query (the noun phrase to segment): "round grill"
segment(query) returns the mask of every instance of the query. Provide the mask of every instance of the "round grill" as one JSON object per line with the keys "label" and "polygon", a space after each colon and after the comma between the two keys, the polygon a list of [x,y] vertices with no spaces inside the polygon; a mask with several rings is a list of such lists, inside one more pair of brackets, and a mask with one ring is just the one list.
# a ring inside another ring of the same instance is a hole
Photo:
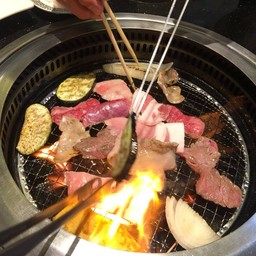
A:
{"label": "round grill", "polygon": [[[208,223],[215,231],[222,235],[234,230],[249,218],[248,212],[255,212],[255,204],[249,204],[248,198],[255,192],[255,175],[250,171],[254,169],[254,163],[251,159],[255,149],[256,133],[253,127],[256,120],[256,104],[253,100],[256,90],[253,81],[246,75],[231,61],[209,48],[194,40],[190,39],[183,35],[191,32],[185,23],[178,32],[167,55],[165,62],[173,62],[181,78],[179,84],[186,99],[178,108],[185,114],[199,116],[209,113],[219,113],[218,124],[212,138],[219,144],[221,157],[217,167],[220,173],[226,176],[243,190],[243,205],[238,209],[230,209],[221,207],[198,196],[192,206]],[[79,24],[74,26],[76,30],[64,40],[62,33],[58,31],[57,36],[61,41],[44,51],[30,62],[15,80],[10,89],[6,98],[2,114],[1,124],[2,146],[6,162],[10,171],[16,182],[28,199],[40,210],[49,206],[66,196],[66,187],[60,184],[61,174],[56,171],[56,167],[48,161],[31,156],[23,156],[17,153],[15,148],[18,140],[25,110],[32,103],[39,102],[45,105],[50,109],[57,104],[56,100],[55,91],[59,83],[68,76],[84,71],[88,72],[92,71],[96,73],[98,81],[106,80],[118,77],[102,72],[102,64],[118,61],[105,29],[85,32]],[[164,193],[182,197],[189,195],[195,195],[195,183],[198,177],[190,169],[182,158],[177,157],[178,171],[166,171],[167,187]],[[148,61],[152,55],[159,33],[156,29],[136,29],[132,25],[124,30],[140,61]],[[165,220],[165,213],[161,212],[158,219],[150,224],[154,230],[148,252],[166,252],[174,242]],[[95,174],[100,174],[106,171],[107,163],[103,161],[86,160],[79,156],[69,160],[72,171],[84,171]],[[165,98],[156,84],[150,93],[160,102],[166,103]],[[47,144],[51,145],[58,140],[60,133],[57,126],[54,126]],[[156,57],[160,59],[168,39],[167,33]],[[126,60],[130,58],[124,45],[120,39],[118,43]],[[90,128],[90,133],[94,135],[103,128],[102,124]],[[192,143],[192,139],[186,138],[186,147]],[[55,180],[49,181],[48,176],[55,174]],[[54,183],[59,183],[58,189],[52,189]],[[183,250],[178,245],[173,251]],[[136,85],[140,86],[140,81],[135,81]],[[95,93],[90,97],[98,97]]]}

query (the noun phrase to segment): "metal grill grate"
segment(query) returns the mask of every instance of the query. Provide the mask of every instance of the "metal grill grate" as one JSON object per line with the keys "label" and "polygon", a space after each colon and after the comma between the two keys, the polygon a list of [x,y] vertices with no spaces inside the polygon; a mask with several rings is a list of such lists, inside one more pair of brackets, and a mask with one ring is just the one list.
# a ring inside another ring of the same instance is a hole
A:
{"label": "metal grill grate", "polygon": [[[181,78],[180,85],[186,100],[178,107],[185,113],[192,115],[199,116],[204,113],[222,111],[222,120],[225,126],[214,138],[222,148],[233,150],[227,154],[222,149],[222,156],[217,167],[221,174],[224,174],[240,187],[243,187],[243,194],[246,195],[249,178],[249,173],[247,153],[245,144],[238,129],[231,117],[215,99],[197,86]],[[39,209],[43,209],[66,196],[66,188],[61,182],[62,172],[58,171],[55,166],[48,161],[28,156],[18,155],[20,165],[18,170],[21,180],[25,180],[23,188],[25,194],[29,196]],[[196,199],[192,206],[211,226],[215,231],[224,234],[235,221],[240,209],[231,209],[220,207],[213,203],[206,201],[195,194],[195,184],[197,177],[195,173],[191,171],[182,158],[177,156],[178,171],[166,171],[167,183],[167,188],[164,194],[170,194],[179,197],[185,197],[188,195],[196,196]],[[168,230],[164,211],[160,213],[160,218],[151,223],[154,232],[149,250],[152,252],[166,252],[171,246],[175,242]],[[70,160],[69,170],[76,171],[83,171],[98,175],[107,171],[107,163],[104,161],[86,160],[79,156]],[[49,93],[41,102],[50,108],[56,104],[56,97],[54,93]],[[48,142],[49,146],[59,139],[60,132],[55,125]],[[150,93],[158,100],[163,102],[163,95],[156,84]],[[95,135],[104,125],[98,125],[91,128],[90,132]],[[106,79],[112,78],[111,76],[97,70],[97,76]],[[187,137],[186,142],[187,146],[193,141]],[[48,177],[52,175],[56,177],[49,182]],[[180,250],[179,245],[175,250]],[[91,97],[97,97],[93,93]],[[59,187],[54,190],[53,187]]]}
{"label": "metal grill grate", "polygon": [[[35,60],[31,64],[20,76],[15,83],[7,98],[2,119],[4,125],[1,132],[2,136],[2,145],[10,170],[26,196],[41,210],[66,196],[66,190],[61,181],[61,173],[57,172],[53,164],[46,160],[37,159],[32,156],[25,157],[18,154],[15,150],[22,121],[18,116],[23,116],[25,108],[33,102],[41,102],[51,109],[56,103],[54,90],[60,81],[71,74],[83,71],[96,71],[98,81],[113,78],[101,71],[101,64],[115,60],[114,51],[105,32],[102,31],[79,37],[63,43],[53,48]],[[240,72],[225,59],[194,42],[186,41],[186,39],[177,37],[167,55],[166,61],[173,61],[181,76],[180,85],[187,100],[178,107],[186,114],[198,116],[205,113],[218,111],[222,113],[221,118],[226,127],[213,137],[221,147],[222,155],[217,167],[221,174],[225,174],[243,190],[244,198],[247,192],[250,176],[249,172],[250,168],[247,149],[253,141],[250,141],[250,133],[245,134],[243,128],[250,131],[243,120],[246,119],[246,111],[225,109],[229,99],[238,95],[242,95],[246,98],[248,92],[244,93],[239,83],[251,83]],[[234,210],[220,207],[197,196],[193,208],[203,216],[213,229],[221,234],[226,234],[237,219],[241,209]],[[194,195],[195,191],[194,187],[197,177],[188,167],[182,158],[177,157],[178,171],[166,171],[167,181],[167,188],[164,194],[173,194],[179,197],[189,194]],[[138,54],[139,59],[146,60],[151,56],[158,33],[154,31],[128,30],[127,35]],[[160,217],[151,224],[154,231],[149,251],[154,252],[166,252],[175,240],[169,232],[165,221],[164,212],[160,212]],[[75,157],[70,162],[73,171],[86,171],[90,173],[99,174],[108,167],[105,161],[99,161],[85,160],[80,157]],[[244,104],[250,112],[250,117],[255,123],[255,105],[248,99]],[[59,139],[60,132],[55,125],[47,144],[52,144]],[[165,101],[159,88],[155,86],[152,91],[153,96],[160,102]],[[48,176],[54,174],[58,188],[53,190],[51,185],[47,180]],[[95,126],[90,129],[93,134],[98,132],[103,126]],[[120,42],[120,47],[124,53],[124,56],[128,58],[124,45]],[[158,52],[158,58],[164,50],[164,43]],[[187,146],[192,142],[189,138],[185,138]],[[182,250],[179,246],[174,250]]]}

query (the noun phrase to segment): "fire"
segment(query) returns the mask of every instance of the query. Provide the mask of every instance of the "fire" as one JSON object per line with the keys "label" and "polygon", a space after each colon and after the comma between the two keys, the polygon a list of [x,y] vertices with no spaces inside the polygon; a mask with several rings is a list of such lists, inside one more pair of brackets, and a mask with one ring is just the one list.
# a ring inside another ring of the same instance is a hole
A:
{"label": "fire", "polygon": [[44,159],[47,160],[55,165],[55,169],[58,171],[62,171],[69,170],[70,168],[70,166],[68,162],[58,163],[57,164],[54,160],[55,157],[58,144],[58,141],[53,144],[49,146],[46,146],[40,149],[32,155],[38,158]]}
{"label": "fire", "polygon": [[[70,221],[68,225],[68,231],[84,238],[89,241],[108,246],[112,248],[131,251],[145,251],[152,232],[147,224],[151,220],[156,217],[160,204],[158,196],[158,192],[163,190],[164,183],[160,174],[151,170],[134,172],[132,177],[128,180],[117,184],[113,191],[103,196],[93,208],[87,208],[92,212]],[[58,142],[50,146],[43,147],[34,154],[35,157],[45,159],[54,164],[56,171],[70,171],[71,165],[67,162],[61,164],[55,163],[54,158],[55,158]],[[48,180],[53,184],[57,183],[62,187],[64,183],[63,177],[56,172],[48,176]]]}
{"label": "fire", "polygon": [[97,234],[92,234],[89,240],[94,242],[98,242],[102,235],[102,239],[108,237],[109,242],[114,238],[120,225],[125,221],[130,224],[136,226],[138,233],[138,240],[145,240],[145,236],[148,235],[145,226],[146,221],[150,218],[152,218],[152,210],[158,205],[159,201],[157,193],[163,190],[163,180],[156,174],[151,170],[146,171],[137,171],[134,177],[130,180],[121,184],[121,189],[114,193],[103,198],[101,202],[95,206],[95,212],[99,212],[99,211],[108,213],[111,215],[113,214],[119,218],[125,220],[121,223],[118,219],[113,220],[108,230]]}

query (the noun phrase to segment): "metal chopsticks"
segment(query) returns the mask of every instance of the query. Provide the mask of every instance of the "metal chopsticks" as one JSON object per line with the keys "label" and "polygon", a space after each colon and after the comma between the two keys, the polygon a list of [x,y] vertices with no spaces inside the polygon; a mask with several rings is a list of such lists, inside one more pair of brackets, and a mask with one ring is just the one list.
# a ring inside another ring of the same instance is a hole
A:
{"label": "metal chopsticks", "polygon": [[[138,149],[138,145],[136,133],[136,121],[146,100],[146,99],[158,73],[166,55],[171,43],[178,26],[186,8],[189,1],[190,0],[186,0],[178,19],[175,25],[167,45],[150,83],[146,92],[143,96],[139,104],[137,111],[134,110],[137,105],[141,95],[146,80],[149,73],[161,41],[164,33],[168,24],[170,17],[175,6],[176,0],[174,0],[170,8],[169,13],[166,19],[162,30],[152,56],[149,64],[138,92],[131,107],[128,119],[122,133],[120,141],[119,154],[116,155],[116,163],[123,163],[122,164],[116,164],[112,172],[112,177],[119,180],[123,179],[128,175],[131,168],[136,158],[137,153]],[[129,140],[130,138],[130,144]]]}
{"label": "metal chopsticks", "polygon": [[[112,179],[108,180],[105,184],[102,184],[102,180],[99,178],[94,178],[85,185],[77,190],[75,193],[69,196],[55,204],[42,211],[30,218],[20,223],[1,232],[0,233],[0,244],[4,249],[0,253],[1,256],[23,255],[27,254],[30,250],[42,241],[51,234],[61,228],[61,226],[76,214],[93,203],[91,199],[96,193],[99,189],[113,181]],[[67,206],[76,203],[72,208],[60,217],[44,227],[29,235],[23,238],[12,243],[9,242],[16,237],[30,228],[38,224],[44,220],[51,218],[58,213]],[[3,246],[8,242],[8,245],[7,247]]]}
{"label": "metal chopsticks", "polygon": [[[151,89],[154,82],[157,76],[163,62],[168,51],[177,29],[179,25],[183,15],[190,0],[186,0],[181,11],[176,23],[174,27],[168,42],[165,48],[165,50],[159,62],[155,72],[151,81],[147,89],[145,94],[142,99],[138,108],[137,109],[137,114],[138,116],[144,104],[148,94]],[[161,32],[156,45],[153,53],[148,66],[142,82],[139,89],[137,96],[134,101],[131,111],[133,112],[135,108],[138,104],[138,101],[140,97],[140,95],[144,87],[145,83],[146,80],[151,68],[157,52],[162,39],[163,35],[166,30],[169,20],[175,6],[177,0],[173,0],[173,1],[168,14]]]}

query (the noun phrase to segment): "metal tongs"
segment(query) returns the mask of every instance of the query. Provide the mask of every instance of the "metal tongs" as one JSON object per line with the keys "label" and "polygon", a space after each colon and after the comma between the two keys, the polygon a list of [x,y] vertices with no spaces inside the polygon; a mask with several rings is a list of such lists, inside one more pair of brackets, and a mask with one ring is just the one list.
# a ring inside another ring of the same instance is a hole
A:
{"label": "metal tongs", "polygon": [[[95,202],[95,197],[97,192],[102,188],[112,183],[113,179],[109,179],[104,185],[101,178],[94,178],[76,191],[71,195],[53,205],[38,213],[32,217],[24,221],[1,232],[0,233],[0,244],[4,249],[0,251],[0,255],[2,256],[25,255],[37,245],[54,232],[58,230],[70,219],[79,212],[87,207],[92,206]],[[38,224],[47,219],[51,219],[53,217],[67,206],[74,204],[74,205],[71,209],[55,220],[48,224],[42,228],[27,236],[12,243],[12,240],[16,238],[19,235]]]}
{"label": "metal tongs", "polygon": [[[150,71],[163,36],[169,22],[169,20],[175,6],[177,0],[173,0],[173,1],[161,32],[156,45],[140,87],[132,106],[128,119],[123,131],[120,142],[120,146],[118,154],[116,155],[115,164],[111,174],[116,180],[121,180],[126,178],[129,176],[129,172],[136,158],[138,146],[136,134],[136,121],[141,111],[143,106],[156,78],[170,46],[180,22],[183,15],[190,0],[186,0],[175,25],[172,32],[163,54],[159,62],[155,72],[151,81],[141,101],[142,102],[138,102],[146,81],[148,75]],[[134,112],[137,107],[136,113]],[[139,105],[137,109],[138,103]]]}

